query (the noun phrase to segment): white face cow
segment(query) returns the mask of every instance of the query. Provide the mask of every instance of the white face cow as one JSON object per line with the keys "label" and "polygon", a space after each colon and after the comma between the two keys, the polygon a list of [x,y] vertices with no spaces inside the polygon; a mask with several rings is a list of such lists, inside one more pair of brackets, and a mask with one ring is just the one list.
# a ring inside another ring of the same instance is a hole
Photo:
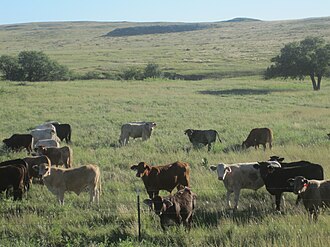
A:
{"label": "white face cow", "polygon": [[45,163],[43,163],[39,165],[35,165],[34,164],[33,169],[39,173],[39,176],[43,178],[43,177],[48,176],[50,175],[51,169],[50,165]]}
{"label": "white face cow", "polygon": [[231,173],[232,171],[230,167],[225,165],[226,164],[219,164],[216,169],[217,170],[218,178],[219,180],[223,181],[228,173]]}

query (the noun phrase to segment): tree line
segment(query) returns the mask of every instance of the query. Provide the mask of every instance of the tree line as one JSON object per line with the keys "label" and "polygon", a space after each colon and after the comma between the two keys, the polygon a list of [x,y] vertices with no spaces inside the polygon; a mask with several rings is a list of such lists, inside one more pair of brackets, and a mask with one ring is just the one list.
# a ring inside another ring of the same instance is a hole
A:
{"label": "tree line", "polygon": [[[4,55],[0,56],[0,73],[3,79],[13,81],[55,81],[81,79],[111,79],[134,80],[143,80],[147,78],[156,78],[160,77],[172,79],[185,79],[185,77],[175,73],[163,72],[156,63],[149,63],[144,69],[136,68],[128,68],[120,74],[115,76],[110,74],[93,71],[80,76],[76,75],[65,66],[55,61],[50,59],[47,55],[40,51],[22,51],[16,56]],[[314,90],[320,90],[322,78],[329,75],[330,71],[330,43],[327,43],[323,38],[317,37],[308,37],[303,40],[298,42],[292,42],[287,44],[280,50],[280,54],[271,59],[271,65],[265,71],[264,78],[269,79],[277,77],[303,80],[306,76],[310,78]]]}

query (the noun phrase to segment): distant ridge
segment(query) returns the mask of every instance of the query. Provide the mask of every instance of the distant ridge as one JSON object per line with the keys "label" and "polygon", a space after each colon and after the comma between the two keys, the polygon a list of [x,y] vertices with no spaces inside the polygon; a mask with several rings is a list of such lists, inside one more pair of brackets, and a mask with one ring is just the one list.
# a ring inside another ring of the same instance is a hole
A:
{"label": "distant ridge", "polygon": [[262,21],[258,19],[249,18],[241,17],[236,17],[238,18],[229,19],[231,20],[221,21],[224,22],[249,22],[258,21]]}
{"label": "distant ridge", "polygon": [[208,24],[176,24],[172,25],[159,25],[139,26],[123,28],[117,28],[110,32],[105,35],[107,37],[134,36],[137,35],[160,34],[167,33],[183,32],[199,30],[208,28],[212,25]]}

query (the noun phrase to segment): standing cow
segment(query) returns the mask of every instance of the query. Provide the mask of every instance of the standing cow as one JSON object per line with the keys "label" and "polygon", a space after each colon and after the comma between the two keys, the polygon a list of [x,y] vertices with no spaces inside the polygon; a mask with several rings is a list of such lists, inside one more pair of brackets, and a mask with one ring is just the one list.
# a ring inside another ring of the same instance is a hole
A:
{"label": "standing cow", "polygon": [[216,166],[211,166],[210,169],[214,171],[216,170],[218,174],[218,179],[223,181],[225,187],[227,191],[227,206],[229,207],[231,206],[230,201],[230,195],[234,192],[235,197],[234,210],[237,210],[240,192],[241,189],[248,189],[257,190],[263,186],[264,182],[260,174],[259,170],[253,166],[259,164],[256,162],[252,162],[250,163],[224,164],[219,164]]}
{"label": "standing cow", "polygon": [[259,148],[260,143],[262,146],[263,144],[264,151],[266,148],[266,142],[267,144],[268,142],[270,150],[272,148],[272,144],[273,138],[272,130],[268,128],[256,128],[251,130],[247,138],[242,144],[242,148],[248,148],[254,145],[255,149]]}
{"label": "standing cow", "polygon": [[164,231],[168,225],[169,225],[173,222],[178,225],[182,223],[189,229],[190,229],[193,217],[194,210],[196,206],[196,194],[191,191],[187,186],[183,189],[178,191],[176,194],[165,197],[157,196],[151,199],[145,199],[144,202],[146,204],[151,208],[153,206],[155,212],[160,218],[161,226]]}
{"label": "standing cow", "polygon": [[98,166],[92,164],[70,169],[50,167],[50,166],[45,164],[41,164],[38,168],[36,165],[35,169],[39,171],[39,173],[42,177],[44,183],[50,192],[57,196],[58,201],[62,206],[64,203],[64,193],[67,191],[72,191],[78,195],[87,189],[89,190],[90,198],[90,202],[99,202],[99,197],[101,189],[101,183],[100,170]]}
{"label": "standing cow", "polygon": [[202,130],[186,129],[184,132],[188,137],[193,146],[197,146],[199,144],[208,145],[208,151],[212,150],[211,149],[211,144],[216,141],[216,137],[218,137],[218,139],[221,143],[222,142],[217,131],[215,130]]}
{"label": "standing cow", "polygon": [[131,169],[137,172],[135,177],[140,177],[143,181],[148,194],[150,199],[158,195],[160,190],[165,190],[171,193],[176,186],[178,190],[191,185],[189,184],[190,178],[190,167],[188,163],[178,161],[168,165],[158,166],[151,166],[145,163],[146,162],[141,162],[137,165],[131,166]]}
{"label": "standing cow", "polygon": [[14,151],[19,151],[24,148],[30,153],[32,152],[33,138],[34,137],[30,134],[14,134],[9,138],[7,138],[3,140],[3,142],[6,146]]}
{"label": "standing cow", "polygon": [[31,130],[30,134],[33,136],[33,146],[34,148],[36,144],[39,140],[52,139],[58,141],[60,141],[59,140],[56,134],[56,130],[55,132],[54,130],[50,128],[48,129],[35,129]]}
{"label": "standing cow", "polygon": [[152,122],[132,122],[124,124],[123,124],[121,128],[121,133],[119,141],[121,145],[125,145],[129,143],[129,138],[132,137],[133,139],[138,138],[142,138],[143,142],[144,141],[150,138],[152,131],[156,126],[156,123]]}
{"label": "standing cow", "polygon": [[39,146],[38,149],[38,154],[47,156],[51,162],[51,165],[54,166],[64,165],[67,169],[68,168],[72,167],[72,156],[73,156],[71,148],[67,146],[59,148],[53,147],[46,148],[41,146]]}
{"label": "standing cow", "polygon": [[71,126],[70,124],[66,124],[54,123],[53,124],[56,129],[56,132],[59,139],[62,141],[65,139],[66,143],[70,143],[71,141],[71,135],[72,131]]}

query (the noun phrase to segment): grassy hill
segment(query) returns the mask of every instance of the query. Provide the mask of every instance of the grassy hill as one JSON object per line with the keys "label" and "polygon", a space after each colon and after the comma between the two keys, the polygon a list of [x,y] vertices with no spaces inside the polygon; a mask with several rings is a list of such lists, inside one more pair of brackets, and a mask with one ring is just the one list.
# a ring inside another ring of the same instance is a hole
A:
{"label": "grassy hill", "polygon": [[300,40],[310,35],[321,36],[330,41],[330,18],[319,18],[288,21],[274,21],[268,22],[262,21],[226,22],[208,23],[212,28],[188,32],[122,37],[104,37],[108,33],[119,28],[133,28],[155,25],[177,25],[181,23],[159,23],[99,22],[71,22],[49,23],[34,23],[0,26],[0,48],[1,54],[9,54],[14,55],[23,50],[41,50],[53,58],[77,72],[99,71],[117,73],[129,67],[142,67],[151,62],[159,64],[164,71],[173,72],[185,75],[201,75],[218,78],[245,75],[258,75],[270,64],[270,58],[278,54],[281,47],[288,42]]}

